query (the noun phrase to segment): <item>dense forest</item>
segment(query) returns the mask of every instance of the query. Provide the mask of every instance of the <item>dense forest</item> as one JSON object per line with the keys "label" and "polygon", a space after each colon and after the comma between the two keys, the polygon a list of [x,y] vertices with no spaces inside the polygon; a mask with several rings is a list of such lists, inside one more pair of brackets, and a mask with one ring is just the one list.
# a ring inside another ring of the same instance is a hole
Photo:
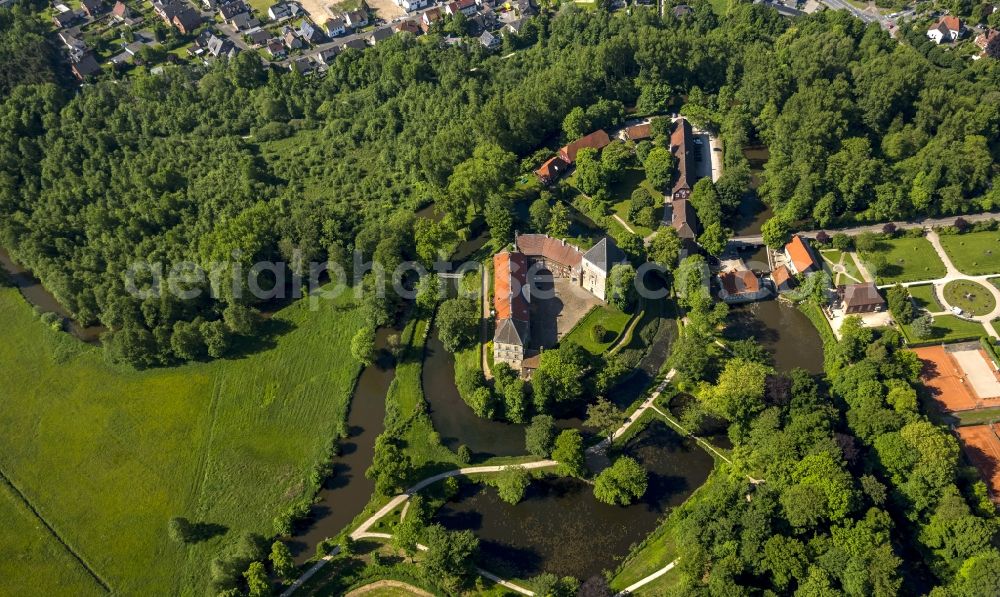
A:
{"label": "dense forest", "polygon": [[[657,17],[654,11],[585,12],[570,6],[532,20],[514,45],[521,49],[508,60],[473,48],[441,47],[432,36],[399,35],[371,50],[344,52],[321,79],[269,70],[249,53],[205,68],[181,67],[73,88],[59,85],[49,48],[38,42],[38,20],[22,10],[0,12],[3,46],[0,127],[0,241],[83,322],[101,322],[111,330],[105,343],[112,357],[144,366],[225,355],[233,336],[250,332],[258,302],[225,289],[184,302],[168,294],[138,298],[125,291],[127,270],[136,261],[209,265],[229,259],[244,266],[263,260],[282,260],[298,271],[307,260],[343,262],[354,248],[392,263],[433,255],[432,246],[491,208],[502,241],[511,221],[494,215],[513,208],[509,190],[515,178],[561,142],[564,118],[574,109],[614,100],[642,115],[681,110],[697,123],[718,128],[725,139],[727,174],[718,184],[725,215],[732,215],[750,177],[742,146],[763,143],[771,149],[761,193],[780,219],[823,226],[849,221],[976,211],[998,204],[994,178],[1000,126],[1000,68],[994,60],[942,64],[929,49],[899,42],[840,11],[789,21],[766,7],[735,3],[726,17],[717,17],[704,1],[690,15]],[[438,227],[414,224],[413,208],[434,202],[448,222]],[[210,282],[196,279],[189,284],[207,291]],[[25,74],[23,59],[37,66]]]}

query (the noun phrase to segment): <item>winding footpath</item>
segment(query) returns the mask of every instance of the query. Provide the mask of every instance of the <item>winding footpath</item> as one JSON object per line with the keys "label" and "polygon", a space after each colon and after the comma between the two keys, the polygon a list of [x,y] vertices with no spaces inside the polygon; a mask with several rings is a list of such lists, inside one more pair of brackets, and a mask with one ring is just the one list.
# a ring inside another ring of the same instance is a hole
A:
{"label": "winding footpath", "polygon": [[[391,535],[387,533],[370,532],[371,527],[380,519],[408,500],[412,496],[433,483],[455,476],[499,472],[508,466],[519,466],[529,470],[555,466],[559,463],[553,460],[541,460],[527,463],[471,467],[447,471],[425,478],[402,493],[394,497],[374,514],[361,523],[350,535],[353,540],[368,539],[391,539]],[[281,594],[281,597],[288,597],[315,575],[339,553],[339,547],[335,547],[331,552],[319,560]],[[530,590],[501,579],[481,569],[476,569],[480,574],[507,588],[528,596],[535,595]],[[423,550],[427,549],[423,546],[417,546]]]}
{"label": "winding footpath", "polygon": [[[371,531],[370,529],[381,519],[403,504],[407,503],[411,496],[435,483],[451,477],[479,474],[497,473],[509,466],[518,466],[529,470],[553,467],[558,465],[557,461],[548,459],[524,463],[469,467],[447,471],[430,476],[418,482],[402,493],[395,496],[376,512],[361,523],[350,535],[353,540],[370,539],[391,539],[391,534]],[[676,374],[676,370],[671,369],[652,393],[626,421],[607,438],[588,449],[588,453],[603,453],[610,447],[613,441],[623,435],[647,410],[652,409],[669,420],[683,430],[683,428],[655,406],[655,402]],[[339,553],[339,545],[318,561],[295,581],[280,596],[288,597],[312,578]],[[488,579],[508,589],[529,597],[535,594],[528,589],[505,580],[487,571],[477,568],[477,572]],[[654,580],[671,569],[677,562],[672,562],[664,568],[629,587],[626,591],[630,591]],[[695,439],[727,462],[727,458],[697,436]],[[419,550],[427,550],[425,546],[418,545]]]}

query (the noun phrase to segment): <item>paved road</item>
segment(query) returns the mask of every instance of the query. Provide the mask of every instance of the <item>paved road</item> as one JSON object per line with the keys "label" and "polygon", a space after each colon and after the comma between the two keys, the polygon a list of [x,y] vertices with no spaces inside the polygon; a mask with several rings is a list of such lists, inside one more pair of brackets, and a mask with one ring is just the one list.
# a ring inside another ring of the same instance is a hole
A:
{"label": "paved road", "polygon": [[[959,217],[970,223],[991,220],[1000,220],[1000,212],[984,212],[976,214],[952,216],[943,218],[928,218],[910,221],[897,221],[891,222],[899,230],[934,227],[951,226]],[[795,232],[799,235],[808,238],[815,238],[818,233],[822,231],[828,234],[843,233],[850,235],[855,235],[867,232],[882,232],[886,223],[866,225],[844,228],[832,228],[820,230],[809,230]],[[761,234],[737,236],[731,239],[732,242],[753,245],[763,245]]]}

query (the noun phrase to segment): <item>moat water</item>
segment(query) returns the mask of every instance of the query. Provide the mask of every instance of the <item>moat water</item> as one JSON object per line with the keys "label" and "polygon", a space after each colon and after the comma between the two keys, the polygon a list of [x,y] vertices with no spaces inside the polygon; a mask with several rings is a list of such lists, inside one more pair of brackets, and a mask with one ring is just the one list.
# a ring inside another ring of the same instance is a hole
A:
{"label": "moat water", "polygon": [[511,505],[500,500],[495,489],[481,485],[470,485],[436,514],[435,519],[449,529],[474,531],[481,541],[479,565],[502,576],[525,578],[545,572],[585,579],[606,570],[613,570],[630,549],[656,528],[671,509],[686,500],[707,478],[713,466],[713,459],[693,441],[678,434],[661,422],[652,423],[627,445],[624,452],[636,458],[650,474],[648,490],[640,502],[627,507],[609,506],[593,498],[593,486],[577,479],[547,478],[533,481],[521,503]]}

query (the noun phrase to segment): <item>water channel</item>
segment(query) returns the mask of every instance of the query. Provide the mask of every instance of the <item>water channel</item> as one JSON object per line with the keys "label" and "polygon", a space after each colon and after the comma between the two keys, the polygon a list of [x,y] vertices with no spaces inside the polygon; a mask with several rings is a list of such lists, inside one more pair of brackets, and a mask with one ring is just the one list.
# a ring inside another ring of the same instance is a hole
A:
{"label": "water channel", "polygon": [[436,519],[448,528],[473,530],[481,540],[480,565],[502,576],[524,578],[547,572],[584,579],[616,566],[618,560],[628,554],[630,548],[654,530],[670,509],[682,503],[706,480],[713,465],[713,459],[691,440],[680,436],[660,421],[652,423],[626,446],[625,452],[638,460],[649,473],[649,488],[640,502],[627,507],[608,506],[594,499],[592,486],[580,480],[564,478],[548,478],[533,481],[524,500],[513,506],[500,500],[494,488],[470,485],[436,514]]}

